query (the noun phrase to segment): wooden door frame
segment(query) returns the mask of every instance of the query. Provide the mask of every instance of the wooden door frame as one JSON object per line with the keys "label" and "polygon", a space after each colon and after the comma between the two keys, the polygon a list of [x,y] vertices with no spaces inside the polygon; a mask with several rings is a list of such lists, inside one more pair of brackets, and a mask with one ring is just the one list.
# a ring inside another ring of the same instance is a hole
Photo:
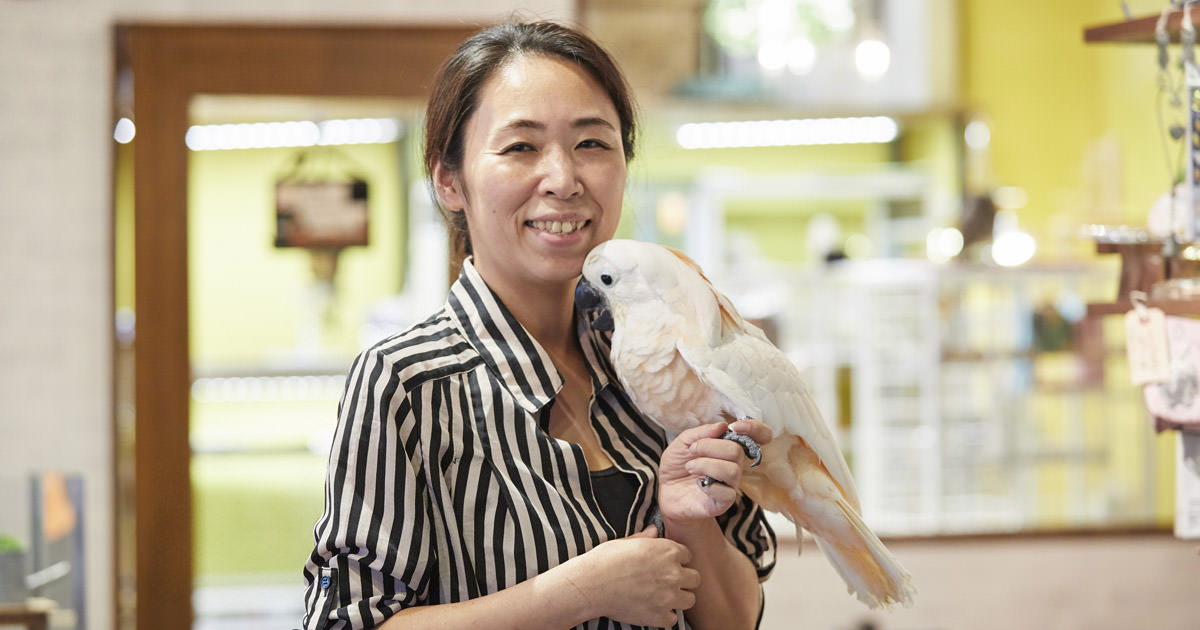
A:
{"label": "wooden door frame", "polygon": [[[193,575],[189,429],[190,375],[188,333],[187,189],[188,154],[183,140],[189,123],[188,106],[194,96],[202,94],[277,95],[423,98],[437,65],[477,26],[389,25],[372,26],[228,25],[126,23],[115,26],[114,40],[118,72],[131,71],[134,80],[133,116],[137,129],[134,151],[135,307],[138,334],[134,346],[134,492],[136,596],[136,627],[143,629],[192,627]],[[297,575],[304,559],[297,558]]]}

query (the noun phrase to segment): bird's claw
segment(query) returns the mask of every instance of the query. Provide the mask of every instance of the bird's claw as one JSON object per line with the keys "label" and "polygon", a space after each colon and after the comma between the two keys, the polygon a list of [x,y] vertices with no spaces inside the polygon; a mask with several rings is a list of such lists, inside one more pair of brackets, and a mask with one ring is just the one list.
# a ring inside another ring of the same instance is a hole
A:
{"label": "bird's claw", "polygon": [[660,508],[656,505],[654,505],[649,516],[649,523],[655,527],[658,533],[658,538],[665,538],[666,534],[665,529],[665,523]]}
{"label": "bird's claw", "polygon": [[737,433],[731,430],[727,430],[720,438],[733,441],[741,445],[747,457],[752,460],[751,467],[758,466],[762,460],[762,450],[760,445],[751,438],[745,435]]}

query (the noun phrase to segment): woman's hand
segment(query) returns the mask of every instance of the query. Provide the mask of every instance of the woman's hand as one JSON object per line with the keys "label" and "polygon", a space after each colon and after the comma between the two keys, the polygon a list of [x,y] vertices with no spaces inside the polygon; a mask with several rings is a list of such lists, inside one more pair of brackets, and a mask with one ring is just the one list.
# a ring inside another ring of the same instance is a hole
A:
{"label": "woman's hand", "polygon": [[608,541],[562,566],[577,565],[583,574],[568,579],[587,603],[593,616],[605,616],[620,622],[653,627],[669,627],[676,623],[677,611],[690,609],[696,602],[693,592],[700,584],[700,572],[687,566],[692,555],[683,544],[657,537],[657,530],[652,526],[627,538]]}
{"label": "woman's hand", "polygon": [[413,628],[462,628],[487,627],[506,629],[575,627],[587,620],[602,616],[633,625],[655,627],[671,627],[677,623],[677,611],[691,609],[697,602],[695,593],[701,583],[701,573],[688,565],[695,559],[684,544],[657,537],[657,530],[652,526],[635,535],[605,542],[586,552],[518,584],[481,597],[451,603],[411,607],[394,614],[381,627],[395,630]]}
{"label": "woman's hand", "polygon": [[[668,533],[676,540],[658,537],[654,526],[630,537],[608,541],[550,571],[566,579],[584,603],[588,618],[600,616],[635,625],[666,627],[676,624],[676,611],[699,610],[696,593],[708,589],[708,610],[695,613],[709,627],[729,627],[729,620],[752,620],[758,604],[758,585],[753,567],[741,553],[728,546],[712,518],[726,511],[736,501],[744,467],[751,463],[740,444],[719,437],[730,429],[764,445],[774,437],[770,428],[757,420],[743,420],[728,424],[720,422],[691,429],[677,436],[660,457],[659,504]],[[744,587],[744,609],[733,610],[719,594],[735,592]],[[707,476],[720,481],[704,487],[699,482]],[[694,555],[688,545],[693,545],[708,557]]]}
{"label": "woman's hand", "polygon": [[[674,439],[661,456],[659,476],[659,504],[665,524],[669,524],[714,517],[726,511],[737,498],[743,471],[750,462],[740,444],[719,437],[729,429],[749,437],[761,445],[770,441],[774,435],[771,429],[760,421],[747,419],[728,424],[721,422],[704,425],[683,432]],[[702,486],[700,482],[706,475],[720,482]]]}

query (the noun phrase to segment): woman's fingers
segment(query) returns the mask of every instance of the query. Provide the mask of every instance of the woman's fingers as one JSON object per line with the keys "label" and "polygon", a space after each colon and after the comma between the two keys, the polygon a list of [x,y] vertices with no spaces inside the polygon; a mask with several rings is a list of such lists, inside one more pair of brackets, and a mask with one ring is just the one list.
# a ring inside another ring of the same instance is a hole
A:
{"label": "woman's fingers", "polygon": [[651,527],[625,539],[610,541],[601,545],[585,556],[591,554],[606,559],[598,561],[589,576],[597,589],[592,596],[601,601],[600,609],[603,615],[629,623],[659,627],[676,624],[676,610],[689,610],[695,603],[695,596],[692,591],[700,585],[700,572],[686,565],[693,559],[687,546],[669,540],[655,539],[655,529]]}
{"label": "woman's fingers", "polygon": [[752,463],[741,444],[721,437],[732,428],[741,430],[749,439],[770,441],[771,429],[759,421],[743,420],[734,423],[714,422],[686,430],[668,445],[661,458],[659,475],[660,507],[665,522],[679,522],[701,518],[709,518],[723,513],[737,500],[743,473]]}
{"label": "woman's fingers", "polygon": [[739,443],[728,440],[718,438],[701,439],[692,445],[692,452],[695,458],[707,458],[737,462],[740,455],[744,458],[744,451]]}
{"label": "woman's fingers", "polygon": [[740,480],[742,472],[742,464],[734,455],[732,460],[712,458],[697,458],[688,462],[686,468],[690,474],[710,477],[727,485],[736,487]]}

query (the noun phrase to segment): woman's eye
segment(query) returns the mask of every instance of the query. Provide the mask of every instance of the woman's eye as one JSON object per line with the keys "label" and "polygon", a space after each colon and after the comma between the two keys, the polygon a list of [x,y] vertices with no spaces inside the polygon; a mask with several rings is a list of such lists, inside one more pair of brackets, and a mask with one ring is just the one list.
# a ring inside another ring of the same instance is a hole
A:
{"label": "woman's eye", "polygon": [[598,140],[592,139],[588,139],[590,140],[585,140],[579,143],[579,148],[597,148],[606,149],[610,147],[607,144]]}
{"label": "woman's eye", "polygon": [[532,145],[525,143],[516,143],[505,148],[501,153],[506,153],[523,152],[532,151],[533,149]]}

